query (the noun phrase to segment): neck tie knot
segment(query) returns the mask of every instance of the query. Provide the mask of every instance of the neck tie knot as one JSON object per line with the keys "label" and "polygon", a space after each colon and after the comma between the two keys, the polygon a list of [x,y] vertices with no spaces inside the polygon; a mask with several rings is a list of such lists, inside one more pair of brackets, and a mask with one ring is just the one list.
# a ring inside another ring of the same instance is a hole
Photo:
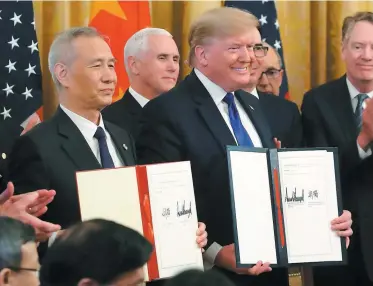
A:
{"label": "neck tie knot", "polygon": [[357,95],[358,99],[358,106],[362,105],[365,100],[369,98],[370,97],[366,94],[359,94]]}
{"label": "neck tie knot", "polygon": [[234,104],[234,95],[231,93],[227,93],[225,97],[223,99],[224,102],[227,103],[227,104],[229,107],[232,106],[233,102]]}
{"label": "neck tie knot", "polygon": [[97,127],[97,129],[94,135],[94,136],[97,140],[106,139],[106,135],[105,132],[102,127],[98,126],[100,127]]}

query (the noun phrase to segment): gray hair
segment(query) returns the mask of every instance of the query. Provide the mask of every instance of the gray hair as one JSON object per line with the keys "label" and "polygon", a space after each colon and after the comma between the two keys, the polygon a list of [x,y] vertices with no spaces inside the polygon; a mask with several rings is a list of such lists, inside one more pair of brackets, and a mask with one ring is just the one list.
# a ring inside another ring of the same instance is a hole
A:
{"label": "gray hair", "polygon": [[131,36],[126,43],[124,49],[124,63],[127,74],[129,75],[130,72],[127,59],[131,56],[136,56],[141,52],[147,51],[148,47],[148,41],[149,36],[154,35],[164,35],[172,37],[171,33],[164,29],[148,27],[140,30]]}
{"label": "gray hair", "polygon": [[22,251],[21,246],[29,242],[36,242],[35,230],[29,225],[27,225],[22,222],[12,218],[3,216],[2,218],[0,215],[0,230],[1,228],[0,237],[0,271],[5,268],[9,268],[17,271],[21,265],[22,257]]}
{"label": "gray hair", "polygon": [[72,45],[73,40],[79,37],[99,37],[104,38],[95,28],[89,27],[74,27],[69,29],[58,34],[54,40],[50,48],[48,56],[48,67],[52,77],[53,81],[57,87],[60,87],[60,83],[56,77],[54,73],[54,68],[57,63],[62,62],[66,64],[73,59],[73,53],[71,43]]}
{"label": "gray hair", "polygon": [[273,50],[275,53],[277,57],[280,68],[281,70],[283,67],[283,62],[281,56],[275,48],[271,45],[266,42],[263,42],[263,45],[268,47],[268,48]]}

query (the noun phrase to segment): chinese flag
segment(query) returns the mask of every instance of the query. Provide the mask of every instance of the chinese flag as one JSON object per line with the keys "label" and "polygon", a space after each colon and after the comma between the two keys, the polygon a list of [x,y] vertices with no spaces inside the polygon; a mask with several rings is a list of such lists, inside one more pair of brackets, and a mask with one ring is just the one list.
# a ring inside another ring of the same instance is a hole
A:
{"label": "chinese flag", "polygon": [[124,46],[128,39],[137,31],[151,25],[150,10],[148,1],[91,1],[91,14],[89,26],[94,27],[101,33],[109,38],[109,46],[110,44],[114,56],[117,60],[116,71],[118,78],[118,83],[113,98],[113,102],[114,102],[121,98],[125,90],[129,87],[129,83],[124,64]]}

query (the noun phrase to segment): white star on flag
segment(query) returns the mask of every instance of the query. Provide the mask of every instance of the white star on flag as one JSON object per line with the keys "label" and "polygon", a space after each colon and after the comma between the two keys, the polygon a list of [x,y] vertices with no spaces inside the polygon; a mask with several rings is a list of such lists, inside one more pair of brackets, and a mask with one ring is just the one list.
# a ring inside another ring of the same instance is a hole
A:
{"label": "white star on flag", "polygon": [[281,49],[281,45],[280,41],[276,40],[274,46],[276,49],[277,50]]}
{"label": "white star on flag", "polygon": [[26,86],[26,89],[24,93],[21,93],[26,96],[25,100],[26,100],[30,97],[33,97],[31,93],[32,91],[32,87],[29,91],[27,87]]}
{"label": "white star on flag", "polygon": [[9,86],[8,83],[6,83],[6,88],[5,88],[2,90],[6,92],[6,96],[7,96],[11,93],[12,94],[14,94],[13,90],[12,90],[14,86],[15,85]]}
{"label": "white star on flag", "polygon": [[9,60],[8,65],[4,67],[8,68],[8,72],[9,74],[12,70],[16,71],[15,64],[16,64],[16,60],[15,62],[11,62],[9,58]]}
{"label": "white star on flag", "polygon": [[276,29],[279,29],[279,23],[277,18],[274,24],[276,27]]}
{"label": "white star on flag", "polygon": [[17,23],[23,24],[22,23],[20,19],[21,15],[22,17],[22,14],[18,15],[17,16],[15,12],[14,14],[14,17],[9,20],[12,20],[14,22],[14,26],[16,26]]}
{"label": "white star on flag", "polygon": [[32,74],[36,74],[35,70],[34,70],[36,67],[36,65],[32,66],[31,65],[29,62],[29,67],[26,69],[24,70],[28,72],[28,76],[30,76]]}
{"label": "white star on flag", "polygon": [[3,115],[3,119],[6,120],[6,118],[9,118],[7,117],[11,118],[10,111],[12,110],[10,109],[7,110],[4,106],[3,109],[4,111],[1,113],[0,114]]}
{"label": "white star on flag", "polygon": [[263,4],[269,1],[270,0],[262,0],[262,4]]}
{"label": "white star on flag", "polygon": [[39,43],[36,42],[35,44],[34,42],[32,39],[32,44],[27,47],[31,49],[31,55],[34,51],[38,51],[37,44]]}
{"label": "white star on flag", "polygon": [[15,39],[14,38],[12,35],[12,40],[7,43],[11,45],[11,46],[12,51],[15,46],[18,47],[19,47],[18,42],[19,38]]}
{"label": "white star on flag", "polygon": [[264,38],[263,37],[262,42],[266,42],[266,38]]}
{"label": "white star on flag", "polygon": [[35,20],[32,20],[34,21],[30,23],[33,25],[35,31]]}
{"label": "white star on flag", "polygon": [[259,18],[259,22],[261,23],[261,25],[267,24],[267,16],[261,15],[260,20]]}
{"label": "white star on flag", "polygon": [[[1,15],[0,17],[0,21],[2,19]],[[0,10],[0,14],[2,11],[3,10]]]}

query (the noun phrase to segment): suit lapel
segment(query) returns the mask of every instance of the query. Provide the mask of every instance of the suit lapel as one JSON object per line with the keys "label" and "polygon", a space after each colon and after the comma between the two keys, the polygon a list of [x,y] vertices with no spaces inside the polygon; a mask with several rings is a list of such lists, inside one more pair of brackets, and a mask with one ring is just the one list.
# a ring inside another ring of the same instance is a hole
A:
{"label": "suit lapel", "polygon": [[335,90],[328,96],[324,98],[328,101],[328,106],[332,108],[324,110],[325,114],[333,114],[331,111],[334,110],[334,118],[336,121],[333,126],[340,126],[340,132],[343,136],[347,142],[349,142],[356,139],[358,132],[355,122],[354,114],[352,109],[350,93],[349,93],[346,81],[346,75],[336,81]]}
{"label": "suit lapel", "polygon": [[115,125],[105,121],[105,127],[110,134],[115,146],[119,153],[125,165],[129,166],[135,164],[134,153],[129,136],[127,136],[128,133],[121,129],[116,126]]}
{"label": "suit lapel", "polygon": [[141,105],[139,104],[129,91],[128,88],[122,99],[121,100],[124,105],[125,105],[128,112],[132,114],[132,116],[136,116],[137,117],[141,113],[142,109]]}
{"label": "suit lapel", "polygon": [[63,109],[59,108],[56,113],[55,118],[58,124],[58,131],[62,139],[62,148],[68,156],[80,170],[95,169],[100,169],[101,167],[100,163],[99,163],[85,139],[75,124],[71,120],[62,110]]}
{"label": "suit lapel", "polygon": [[193,99],[197,105],[197,111],[200,116],[203,120],[207,127],[214,137],[218,143],[224,153],[226,152],[226,145],[237,145],[231,132],[225,122],[212,98],[206,89],[196,76],[194,72],[191,72],[185,80],[190,93]]}
{"label": "suit lapel", "polygon": [[261,108],[259,103],[259,99],[253,95],[246,92],[242,90],[239,90],[234,93],[236,97],[248,115],[250,119],[254,125],[257,132],[262,142],[263,147],[271,148],[274,147],[274,144],[271,132],[265,116]]}

